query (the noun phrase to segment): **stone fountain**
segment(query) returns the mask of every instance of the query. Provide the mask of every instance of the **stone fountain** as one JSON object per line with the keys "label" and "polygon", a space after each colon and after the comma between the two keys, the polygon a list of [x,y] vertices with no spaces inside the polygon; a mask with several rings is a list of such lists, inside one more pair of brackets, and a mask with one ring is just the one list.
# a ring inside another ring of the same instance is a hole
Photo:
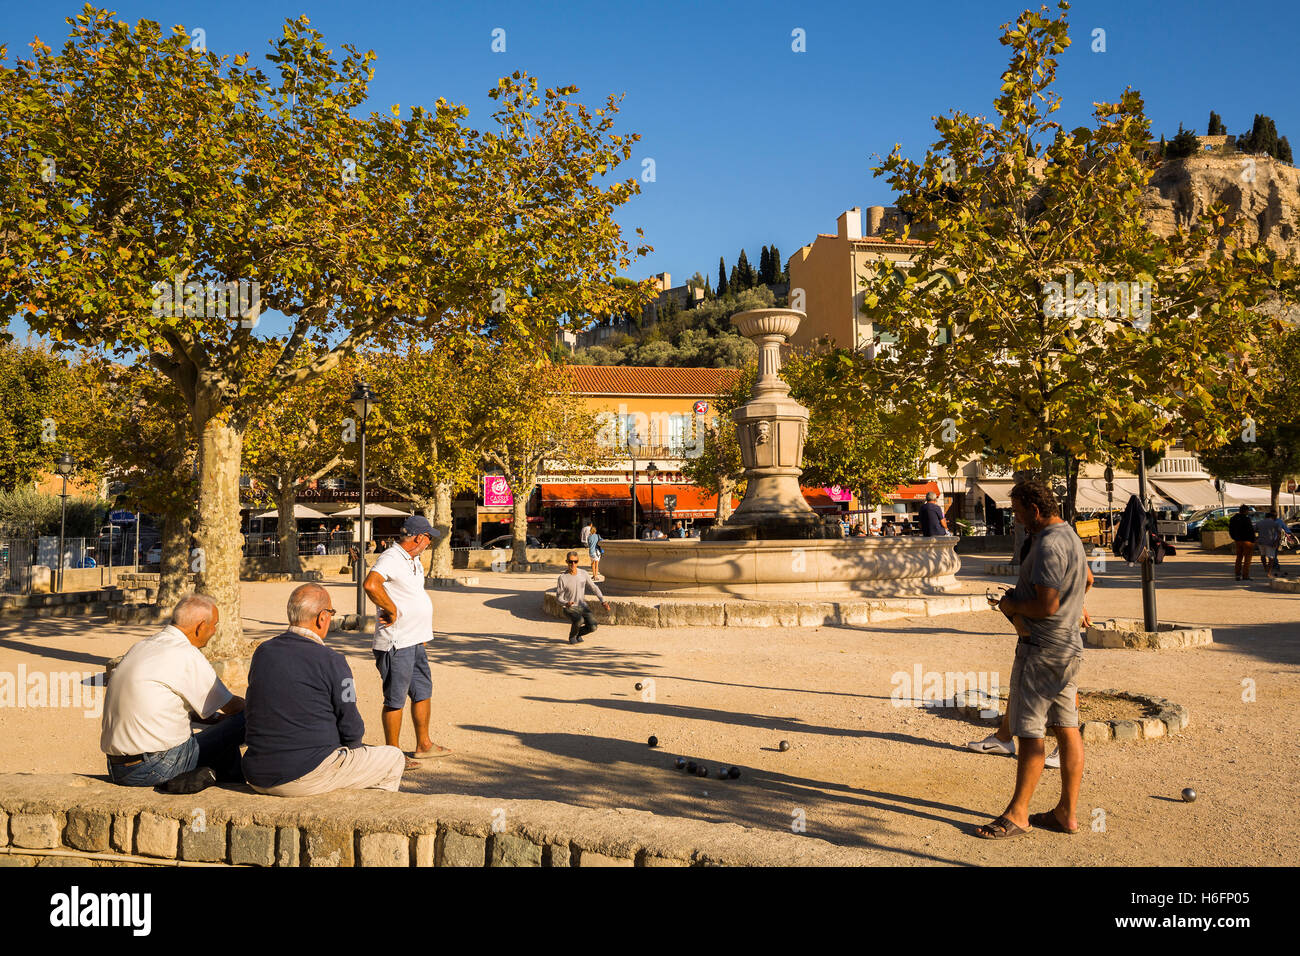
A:
{"label": "stone fountain", "polygon": [[956,537],[843,537],[839,522],[816,515],[802,496],[799,482],[809,411],[789,397],[789,387],[779,378],[780,348],[797,329],[805,313],[786,309],[762,309],[736,313],[732,323],[760,348],[759,371],[749,402],[733,411],[747,482],[744,498],[731,517],[701,540],[673,539],[653,541],[605,540],[601,569],[606,579],[601,588],[612,595],[702,599],[711,596],[776,601],[821,601],[855,597],[894,597],[941,594],[954,587],[959,561],[955,553]]}

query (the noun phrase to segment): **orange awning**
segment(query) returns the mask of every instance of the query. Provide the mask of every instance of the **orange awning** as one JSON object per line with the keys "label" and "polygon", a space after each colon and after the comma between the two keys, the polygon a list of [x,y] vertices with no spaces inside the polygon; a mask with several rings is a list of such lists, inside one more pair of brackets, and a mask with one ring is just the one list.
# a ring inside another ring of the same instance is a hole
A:
{"label": "orange awning", "polygon": [[541,502],[543,506],[576,508],[577,507],[608,507],[631,504],[628,485],[620,484],[541,484]]}
{"label": "orange awning", "polygon": [[922,483],[901,485],[891,492],[889,497],[899,500],[924,500],[927,493],[932,492],[937,496],[941,493],[936,481],[930,481]]}
{"label": "orange awning", "polygon": [[[667,514],[665,495],[676,495],[676,503],[672,513],[675,518],[712,517],[716,515],[717,497],[696,486],[675,484],[664,485],[656,483],[654,487],[653,509],[656,514],[660,513]],[[649,509],[651,505],[651,490],[648,483],[637,482],[637,498],[642,509]],[[739,503],[738,499],[733,498],[733,506]]]}

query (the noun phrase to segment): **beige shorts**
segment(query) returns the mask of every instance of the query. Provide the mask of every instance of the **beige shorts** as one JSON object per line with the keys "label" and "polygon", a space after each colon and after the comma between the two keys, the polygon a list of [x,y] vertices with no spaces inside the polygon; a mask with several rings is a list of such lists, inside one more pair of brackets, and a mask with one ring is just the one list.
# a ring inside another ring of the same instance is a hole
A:
{"label": "beige shorts", "polygon": [[1076,702],[1078,674],[1083,656],[1074,650],[1035,646],[1022,641],[1017,644],[1009,691],[1008,718],[1011,735],[1016,737],[1044,738],[1048,727],[1074,728],[1079,726]]}
{"label": "beige shorts", "polygon": [[269,795],[289,797],[314,796],[342,789],[363,789],[372,788],[395,791],[399,788],[406,761],[405,755],[398,747],[365,745],[357,748],[340,747],[314,769],[302,777],[273,787],[263,788],[250,784],[255,791]]}

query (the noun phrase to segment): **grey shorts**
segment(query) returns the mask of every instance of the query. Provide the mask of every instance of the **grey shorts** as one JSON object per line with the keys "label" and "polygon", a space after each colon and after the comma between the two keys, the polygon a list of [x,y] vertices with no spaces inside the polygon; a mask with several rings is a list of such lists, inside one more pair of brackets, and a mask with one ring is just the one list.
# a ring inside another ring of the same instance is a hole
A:
{"label": "grey shorts", "polygon": [[373,650],[377,668],[381,676],[384,695],[384,706],[390,709],[401,709],[407,697],[413,702],[430,699],[432,691],[431,677],[425,644],[421,644],[385,651]]}
{"label": "grey shorts", "polygon": [[1036,646],[1021,641],[1017,645],[1009,692],[1008,717],[1011,734],[1016,737],[1044,738],[1048,727],[1074,728],[1079,726],[1076,702],[1078,672],[1082,662],[1082,655],[1075,650]]}

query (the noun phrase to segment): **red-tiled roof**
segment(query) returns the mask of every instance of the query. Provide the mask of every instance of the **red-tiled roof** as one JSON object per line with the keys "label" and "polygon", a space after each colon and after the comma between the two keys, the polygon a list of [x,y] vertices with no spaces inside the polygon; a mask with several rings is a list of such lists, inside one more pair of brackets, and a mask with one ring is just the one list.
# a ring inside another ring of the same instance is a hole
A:
{"label": "red-tiled roof", "polygon": [[573,382],[572,391],[577,394],[600,395],[632,395],[702,397],[715,396],[726,392],[734,385],[741,373],[738,369],[708,368],[680,368],[625,366],[596,366],[568,365],[563,368]]}

